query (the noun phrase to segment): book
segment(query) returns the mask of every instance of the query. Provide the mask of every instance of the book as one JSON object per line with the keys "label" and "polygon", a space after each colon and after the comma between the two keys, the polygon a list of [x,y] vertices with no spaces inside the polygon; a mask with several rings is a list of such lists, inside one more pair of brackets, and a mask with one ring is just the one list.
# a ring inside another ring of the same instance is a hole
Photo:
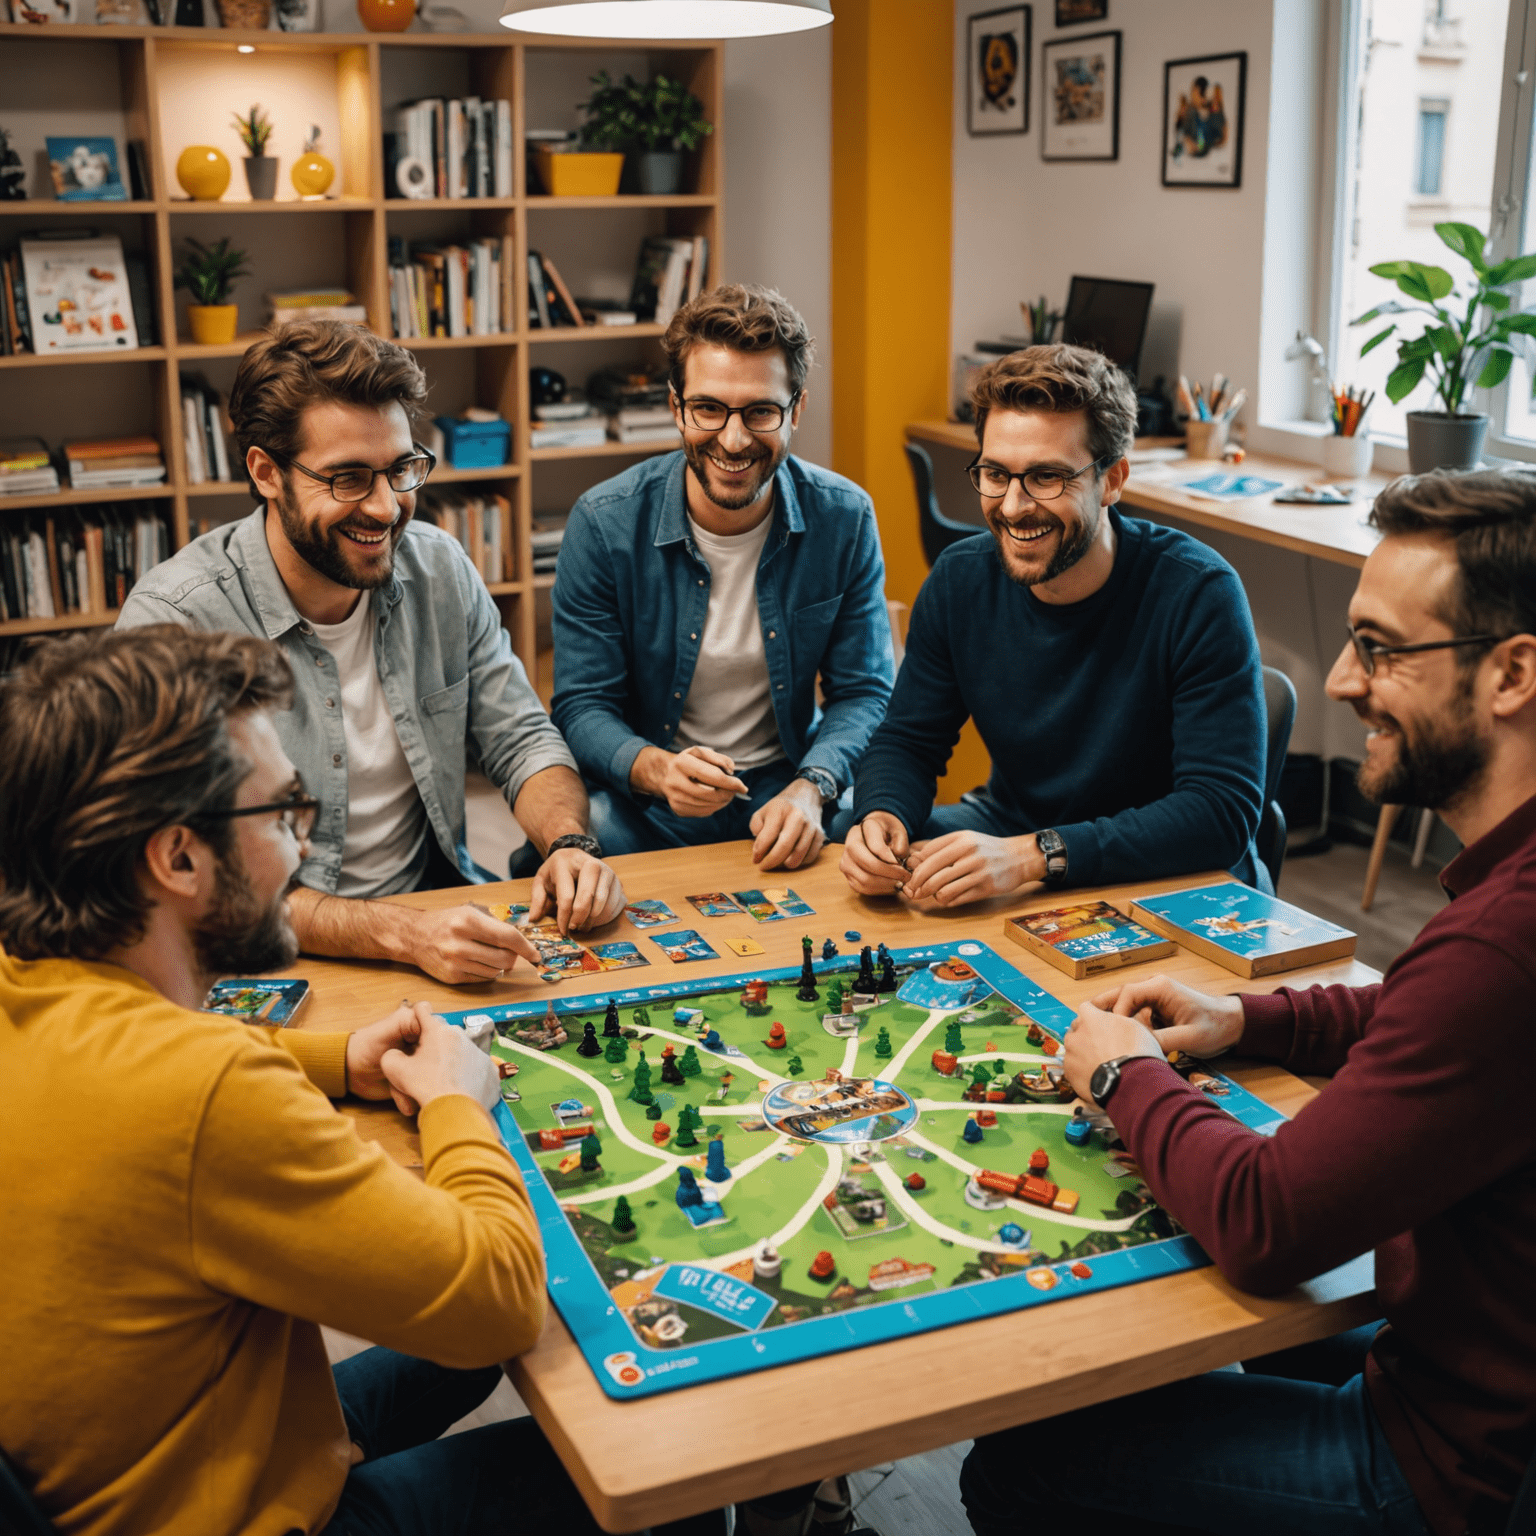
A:
{"label": "book", "polygon": [[1239,882],[1232,881],[1139,898],[1131,903],[1131,915],[1145,926],[1245,978],[1261,977],[1354,954],[1356,934],[1272,896],[1267,896]]}
{"label": "book", "polygon": [[56,197],[61,201],[128,201],[128,190],[121,176],[115,139],[107,137],[63,137],[47,136],[45,141],[50,173]]}
{"label": "book", "polygon": [[677,427],[672,423],[631,427],[621,427],[611,420],[606,433],[609,439],[624,444],[637,445],[671,443],[676,444],[682,442]]}
{"label": "book", "polygon": [[530,428],[529,440],[531,448],[576,447],[601,446],[607,439],[606,426],[602,418],[590,418],[584,421],[539,423]]}
{"label": "book", "polygon": [[203,1011],[226,1014],[254,1023],[286,1027],[306,1002],[311,987],[307,979],[230,979],[216,982],[202,1002]]}
{"label": "book", "polygon": [[692,241],[662,236],[648,236],[642,244],[638,257],[629,306],[639,317],[663,325],[667,325],[686,295],[687,271],[694,247]]}
{"label": "book", "polygon": [[1104,971],[1174,954],[1175,944],[1152,932],[1104,901],[1092,901],[1035,912],[1005,920],[1004,933],[1008,938],[1072,977],[1081,979]]}
{"label": "book", "polygon": [[557,293],[563,313],[562,323],[571,324],[579,328],[585,325],[580,309],[552,260],[541,255],[541,261],[546,277]]}
{"label": "book", "polygon": [[32,343],[38,355],[74,351],[133,350],[139,343],[121,243],[116,235],[86,239],[22,239],[19,245],[26,292],[26,304],[33,323]]}

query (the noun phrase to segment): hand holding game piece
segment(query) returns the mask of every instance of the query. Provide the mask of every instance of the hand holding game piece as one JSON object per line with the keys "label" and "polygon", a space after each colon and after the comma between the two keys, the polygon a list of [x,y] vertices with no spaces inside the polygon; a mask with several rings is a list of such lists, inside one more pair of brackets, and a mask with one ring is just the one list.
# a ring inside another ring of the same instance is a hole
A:
{"label": "hand holding game piece", "polygon": [[909,841],[906,829],[895,816],[887,812],[876,811],[870,813],[849,830],[839,867],[851,888],[861,895],[889,895],[901,890],[910,878],[908,867]]}
{"label": "hand holding game piece", "polygon": [[[497,920],[476,904],[465,904],[435,911],[409,913],[411,928],[408,958],[433,978],[449,984],[477,983],[496,979],[513,967],[519,957],[537,964],[540,958],[533,944],[514,926]],[[410,909],[396,908],[399,913]]]}
{"label": "hand holding game piece", "polygon": [[1161,1061],[1165,1060],[1164,1052],[1150,1029],[1136,1018],[1105,1011],[1087,1002],[1081,1009],[1066,1035],[1063,1063],[1068,1081],[1081,1099],[1094,1104],[1089,1088],[1095,1071],[1104,1062],[1127,1057],[1145,1056]]}
{"label": "hand holding game piece", "polygon": [[383,1052],[379,1064],[398,1104],[405,1100],[419,1109],[440,1096],[465,1095],[489,1111],[500,1098],[500,1083],[495,1062],[477,1047],[465,1032],[429,1015],[420,1020],[416,1039]]}
{"label": "hand holding game piece", "polygon": [[1110,990],[1093,999],[1095,1008],[1110,1009],[1116,1014],[1135,1017],[1148,1024],[1164,1054],[1179,1050],[1206,1061],[1235,1046],[1243,1033],[1245,1018],[1239,994],[1215,996],[1194,990],[1160,974],[1136,980]]}
{"label": "hand holding game piece", "polygon": [[393,1097],[402,1114],[416,1114],[417,1105],[392,1089],[382,1069],[381,1062],[386,1051],[413,1048],[424,1025],[434,1017],[429,1004],[423,1002],[412,1004],[405,1001],[382,1020],[350,1033],[347,1041],[345,1061],[346,1082],[349,1093],[363,1099],[382,1100]]}
{"label": "hand holding game piece", "polygon": [[928,841],[913,844],[909,853],[914,866],[903,894],[912,901],[931,900],[946,908],[1010,893],[1027,882],[1042,879],[1046,872],[1044,856],[1039,853],[1033,834],[1009,838],[994,837],[972,830],[959,830]]}
{"label": "hand holding game piece", "polygon": [[625,894],[617,875],[606,863],[577,848],[563,848],[550,855],[540,867],[533,879],[529,921],[536,923],[553,911],[560,933],[598,927],[616,918],[625,906]]}
{"label": "hand holding game piece", "polygon": [[665,799],[675,815],[687,818],[709,817],[734,798],[748,794],[746,783],[734,776],[734,762],[728,755],[700,746],[689,746],[674,754],[649,745],[638,753],[629,778],[632,785],[643,792]]}
{"label": "hand holding game piece", "polygon": [[821,792],[807,779],[795,779],[754,813],[748,825],[755,838],[752,851],[753,861],[766,871],[782,867],[796,869],[816,859],[826,840],[822,824]]}

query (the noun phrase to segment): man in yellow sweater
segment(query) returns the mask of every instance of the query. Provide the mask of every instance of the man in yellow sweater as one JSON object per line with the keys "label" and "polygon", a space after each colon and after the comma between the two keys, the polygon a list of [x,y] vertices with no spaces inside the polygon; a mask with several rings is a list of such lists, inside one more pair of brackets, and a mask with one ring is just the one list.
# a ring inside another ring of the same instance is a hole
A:
{"label": "man in yellow sweater", "polygon": [[[287,660],[266,640],[163,626],[46,646],[0,693],[0,1074],[6,1101],[0,1120],[0,1445],[60,1531],[85,1536],[269,1536],[597,1529],[531,1419],[435,1439],[493,1389],[499,1362],[534,1343],[546,1313],[541,1244],[523,1185],[486,1112],[497,1092],[493,1066],[458,1030],[409,1007],[350,1036],[267,1030],[196,1010],[212,978],[285,966],[297,952],[285,905],[314,811],[272,726],[292,684]],[[327,1100],[350,1092],[419,1113],[424,1182],[360,1139]],[[317,1325],[329,1324],[384,1344],[331,1372]]]}

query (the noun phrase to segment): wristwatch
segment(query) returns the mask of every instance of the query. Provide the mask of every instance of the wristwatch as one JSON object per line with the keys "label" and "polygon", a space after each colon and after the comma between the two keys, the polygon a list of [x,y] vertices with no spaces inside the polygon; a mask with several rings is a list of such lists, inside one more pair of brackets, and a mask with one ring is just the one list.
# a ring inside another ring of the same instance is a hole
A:
{"label": "wristwatch", "polygon": [[803,779],[811,783],[818,791],[824,806],[837,800],[840,792],[835,779],[828,771],[817,767],[803,767],[794,775],[794,779]]}
{"label": "wristwatch", "polygon": [[1067,854],[1065,842],[1055,829],[1045,829],[1036,834],[1037,848],[1044,857],[1046,864],[1045,884],[1052,886],[1061,884],[1067,876]]}
{"label": "wristwatch", "polygon": [[546,858],[558,851],[569,848],[579,849],[595,859],[602,859],[602,848],[597,839],[587,834],[567,834],[552,840],[546,852]]}
{"label": "wristwatch", "polygon": [[1107,1108],[1109,1101],[1121,1081],[1121,1070],[1124,1062],[1135,1058],[1130,1055],[1102,1062],[1095,1070],[1091,1078],[1089,1088],[1091,1098],[1096,1102],[1101,1109]]}

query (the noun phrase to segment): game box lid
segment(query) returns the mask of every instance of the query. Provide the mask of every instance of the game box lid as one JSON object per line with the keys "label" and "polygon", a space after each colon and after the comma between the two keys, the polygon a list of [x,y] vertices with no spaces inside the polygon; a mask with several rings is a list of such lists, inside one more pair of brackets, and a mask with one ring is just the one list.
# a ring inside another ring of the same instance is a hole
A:
{"label": "game box lid", "polygon": [[1131,903],[1132,915],[1153,930],[1246,978],[1264,976],[1355,954],[1356,934],[1276,898],[1263,894],[1239,882],[1231,881],[1139,898]]}
{"label": "game box lid", "polygon": [[1004,921],[1004,933],[1010,939],[1077,980],[1112,969],[1173,955],[1174,943],[1149,930],[1104,901],[1090,901],[1028,913]]}

